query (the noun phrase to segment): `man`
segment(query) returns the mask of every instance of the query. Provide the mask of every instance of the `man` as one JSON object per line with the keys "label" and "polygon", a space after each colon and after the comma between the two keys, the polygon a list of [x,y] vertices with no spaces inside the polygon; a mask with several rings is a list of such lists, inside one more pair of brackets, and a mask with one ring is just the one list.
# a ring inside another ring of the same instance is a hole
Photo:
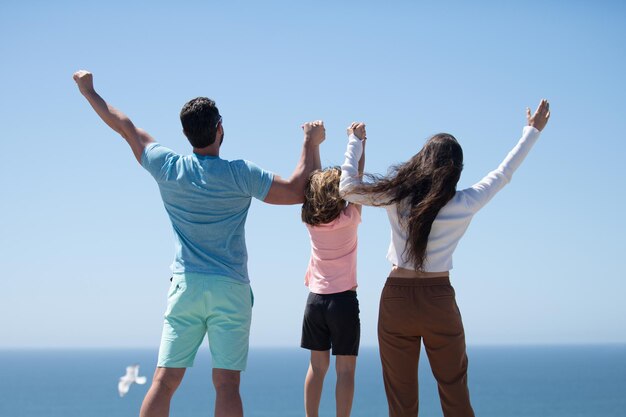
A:
{"label": "man", "polygon": [[303,124],[304,142],[301,157],[291,177],[285,180],[247,161],[226,161],[218,157],[224,134],[222,119],[214,102],[201,96],[185,104],[180,115],[184,133],[192,145],[193,155],[179,155],[157,143],[149,134],[135,126],[126,115],[106,103],[94,90],[92,73],[82,70],[72,75],[80,91],[103,121],[127,141],[136,159],[157,181],[165,207],[174,229],[176,254],[172,269],[173,273],[157,366],[152,385],[142,405],[140,417],[168,417],[171,398],[182,380],[187,367],[192,366],[198,348],[207,333],[213,361],[213,381],[216,392],[215,417],[235,417],[244,416],[239,392],[240,372],[246,368],[252,303],[247,268],[247,254],[244,237],[244,225],[252,197],[271,204],[302,204],[306,179],[311,171],[320,166],[319,145],[325,140],[325,129],[321,121]]}

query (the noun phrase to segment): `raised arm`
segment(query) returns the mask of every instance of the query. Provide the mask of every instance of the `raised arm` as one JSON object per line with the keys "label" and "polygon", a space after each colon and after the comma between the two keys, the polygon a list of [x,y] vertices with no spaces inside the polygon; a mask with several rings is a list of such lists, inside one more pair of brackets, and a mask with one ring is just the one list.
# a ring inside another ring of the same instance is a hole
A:
{"label": "raised arm", "polygon": [[93,86],[93,74],[87,71],[81,70],[74,73],[73,78],[76,82],[80,92],[87,100],[98,115],[108,126],[119,134],[126,140],[138,162],[141,163],[141,157],[145,147],[155,141],[148,133],[141,129],[135,127],[131,120],[123,113],[107,103],[95,90]]}
{"label": "raised arm", "polygon": [[358,174],[361,178],[364,172],[365,158],[365,148],[367,136],[365,126],[365,124],[361,122],[362,123],[353,122],[351,126],[348,129],[348,136],[353,134],[361,140],[362,146],[362,151],[361,156],[359,160],[358,167]]}
{"label": "raised arm", "polygon": [[365,125],[362,123],[353,123],[347,130],[349,138],[344,161],[341,167],[341,176],[339,188],[340,195],[347,201],[355,204],[366,205],[377,205],[381,206],[385,205],[385,197],[380,195],[353,192],[353,189],[363,184],[362,175],[365,160],[363,156],[366,139]]}
{"label": "raised arm", "polygon": [[267,195],[263,201],[267,203],[280,205],[299,204],[304,201],[304,190],[308,176],[313,170],[321,168],[321,163],[319,150],[319,146],[325,139],[325,129],[322,121],[318,121],[306,123],[302,126],[304,133],[304,142],[300,159],[290,178],[286,180],[278,176],[274,176],[273,182]]}
{"label": "raised arm", "polygon": [[549,105],[548,101],[544,99],[540,103],[534,114],[531,115],[530,109],[526,109],[527,121],[527,126],[524,127],[522,136],[516,145],[507,155],[498,168],[488,174],[479,182],[473,185],[472,187],[462,191],[465,197],[465,200],[469,208],[476,212],[491,200],[496,193],[511,181],[513,174],[519,167],[526,157],[532,147],[539,137],[541,132],[548,122],[550,115]]}
{"label": "raised arm", "polygon": [[[366,133],[365,124],[363,123],[353,122],[347,130],[348,136],[353,135],[361,140],[362,150],[361,156],[358,163],[358,177],[362,178],[364,172],[365,158],[365,148],[367,136]],[[355,205],[356,209],[361,213],[362,205],[357,203],[349,203]]]}

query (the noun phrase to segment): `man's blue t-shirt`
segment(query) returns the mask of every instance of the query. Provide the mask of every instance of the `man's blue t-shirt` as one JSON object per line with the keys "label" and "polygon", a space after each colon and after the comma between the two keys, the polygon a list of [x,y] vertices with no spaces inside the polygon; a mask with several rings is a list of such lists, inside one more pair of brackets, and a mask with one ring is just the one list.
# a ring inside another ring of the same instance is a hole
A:
{"label": "man's blue t-shirt", "polygon": [[175,236],[176,256],[171,268],[174,273],[192,272],[230,277],[248,283],[247,258],[244,226],[252,197],[262,200],[266,197],[273,180],[273,174],[262,169],[253,163],[243,160],[227,161],[215,156],[190,155],[182,156],[157,143],[152,143],[146,147],[142,155],[141,164],[157,181],[165,208],[171,221]]}

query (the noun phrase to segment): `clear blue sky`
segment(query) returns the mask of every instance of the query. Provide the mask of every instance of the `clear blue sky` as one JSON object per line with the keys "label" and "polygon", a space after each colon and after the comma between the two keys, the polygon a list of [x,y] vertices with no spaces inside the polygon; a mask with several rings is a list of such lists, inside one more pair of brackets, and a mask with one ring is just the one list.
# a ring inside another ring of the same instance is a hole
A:
{"label": "clear blue sky", "polygon": [[[323,165],[340,164],[345,145],[345,127],[355,119],[368,123],[367,171],[380,173],[415,154],[429,135],[443,130],[456,135],[465,150],[465,169],[459,187],[467,187],[497,166],[517,140],[525,122],[524,109],[545,97],[551,100],[552,118],[542,137],[510,184],[478,215],[456,251],[452,278],[465,324],[468,344],[626,343],[625,216],[624,172],[626,117],[626,6],[621,2],[460,2],[208,2],[3,2],[0,6],[0,137],[4,155],[0,170],[0,264],[3,268],[0,347],[158,347],[173,252],[173,235],[154,180],[137,164],[125,142],[103,124],[79,94],[70,76],[78,68],[93,71],[97,91],[163,144],[185,154],[190,151],[177,116],[184,102],[199,95],[215,98],[223,115],[226,134],[221,156],[230,159],[246,158],[285,177],[292,172],[300,151],[302,121],[324,119],[328,138],[322,149]],[[302,313],[307,292],[302,282],[310,248],[306,231],[299,221],[299,207],[276,207],[253,202],[247,226],[251,278],[256,297],[251,344],[255,346],[298,346]],[[363,345],[374,345],[379,294],[390,266],[385,258],[390,233],[384,211],[366,207],[360,232],[359,273]]]}

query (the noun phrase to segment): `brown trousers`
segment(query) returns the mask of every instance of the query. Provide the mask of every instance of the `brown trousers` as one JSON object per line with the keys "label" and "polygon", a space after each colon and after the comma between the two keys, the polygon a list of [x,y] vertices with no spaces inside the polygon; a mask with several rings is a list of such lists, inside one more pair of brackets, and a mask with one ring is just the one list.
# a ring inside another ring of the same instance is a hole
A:
{"label": "brown trousers", "polygon": [[384,382],[389,408],[389,417],[416,417],[418,413],[418,383],[417,372],[422,338],[433,374],[437,382],[442,409],[445,417],[474,417],[474,412],[471,406],[467,384],[467,372],[468,362],[466,351],[464,331],[460,313],[455,300],[455,293],[447,277],[425,278],[398,278],[388,277],[381,296],[378,326],[378,335]]}

